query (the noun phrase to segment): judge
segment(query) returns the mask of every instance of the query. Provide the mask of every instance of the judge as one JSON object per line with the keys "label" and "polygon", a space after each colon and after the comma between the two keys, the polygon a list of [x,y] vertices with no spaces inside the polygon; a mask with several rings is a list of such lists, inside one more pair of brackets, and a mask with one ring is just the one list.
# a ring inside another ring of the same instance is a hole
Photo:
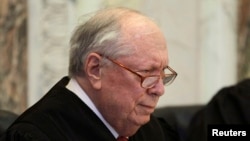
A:
{"label": "judge", "polygon": [[1,140],[16,141],[103,141],[114,141],[119,138],[132,141],[170,141],[178,139],[175,132],[164,122],[152,116],[154,110],[160,97],[164,94],[164,85],[170,84],[178,74],[169,66],[168,52],[164,35],[154,21],[134,10],[120,7],[121,8],[111,8],[98,11],[84,23],[78,26],[72,36],[70,43],[70,51],[69,72],[68,76],[63,77],[45,96],[21,115],[10,127],[3,136]]}

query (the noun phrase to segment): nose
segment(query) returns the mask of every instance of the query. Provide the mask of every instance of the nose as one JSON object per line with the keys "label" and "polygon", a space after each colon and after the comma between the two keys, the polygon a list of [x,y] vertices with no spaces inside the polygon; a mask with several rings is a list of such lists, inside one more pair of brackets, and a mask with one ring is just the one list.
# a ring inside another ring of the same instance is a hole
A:
{"label": "nose", "polygon": [[148,89],[148,93],[151,94],[159,96],[162,96],[164,93],[165,89],[162,79],[161,79],[157,82],[159,83],[156,83],[153,87]]}

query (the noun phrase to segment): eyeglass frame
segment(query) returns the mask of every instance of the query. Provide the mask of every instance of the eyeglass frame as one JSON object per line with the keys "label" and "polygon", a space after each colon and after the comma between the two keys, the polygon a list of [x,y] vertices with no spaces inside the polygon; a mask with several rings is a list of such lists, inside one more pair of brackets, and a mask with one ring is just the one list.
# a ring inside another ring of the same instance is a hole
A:
{"label": "eyeglass frame", "polygon": [[[128,71],[136,75],[141,78],[141,87],[144,88],[150,88],[154,87],[157,83],[153,83],[152,86],[148,87],[144,87],[143,84],[144,80],[149,77],[156,77],[159,79],[155,82],[157,82],[164,77],[166,77],[166,75],[170,75],[174,77],[171,80],[164,84],[165,86],[169,85],[174,81],[177,76],[177,72],[173,70],[170,66],[168,66],[164,69],[168,69],[171,73],[172,71],[172,74],[167,74],[163,73],[160,75],[150,75],[144,76],[134,71],[120,63],[114,60],[109,57],[103,56],[115,64]],[[101,54],[100,56],[102,56]]]}

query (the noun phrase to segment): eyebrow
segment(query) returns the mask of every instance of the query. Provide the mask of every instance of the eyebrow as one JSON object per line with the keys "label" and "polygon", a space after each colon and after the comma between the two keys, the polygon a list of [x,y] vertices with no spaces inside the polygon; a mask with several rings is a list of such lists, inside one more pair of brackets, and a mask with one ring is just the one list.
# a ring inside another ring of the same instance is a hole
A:
{"label": "eyebrow", "polygon": [[143,69],[137,69],[139,70],[135,72],[140,72],[138,73],[146,71],[152,72],[160,70],[160,71],[164,70],[168,68],[168,66],[163,67],[162,69],[158,67],[154,66],[149,66],[151,67],[146,68],[148,67],[141,68]]}

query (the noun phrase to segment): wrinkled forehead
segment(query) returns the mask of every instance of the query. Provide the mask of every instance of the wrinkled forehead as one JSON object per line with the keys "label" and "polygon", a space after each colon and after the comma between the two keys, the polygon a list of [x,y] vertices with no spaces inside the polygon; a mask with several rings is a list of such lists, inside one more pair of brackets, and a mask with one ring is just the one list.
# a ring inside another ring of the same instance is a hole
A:
{"label": "wrinkled forehead", "polygon": [[169,61],[168,58],[168,53],[166,48],[164,49],[159,50],[157,49],[141,50],[139,50],[135,52],[134,56],[138,58],[136,59],[141,62],[139,63],[144,63],[153,64],[157,66],[158,67],[162,66],[164,67],[168,66]]}
{"label": "wrinkled forehead", "polygon": [[139,69],[140,67],[143,71],[143,69],[152,70],[156,70],[161,69],[167,67],[169,62],[166,48],[165,50],[155,50],[149,51],[151,50],[145,50],[144,52],[140,51],[139,50],[132,54],[130,55],[132,56],[122,58],[123,60],[123,61],[127,62],[126,65],[129,64],[133,66],[127,66],[129,67],[133,67]]}

